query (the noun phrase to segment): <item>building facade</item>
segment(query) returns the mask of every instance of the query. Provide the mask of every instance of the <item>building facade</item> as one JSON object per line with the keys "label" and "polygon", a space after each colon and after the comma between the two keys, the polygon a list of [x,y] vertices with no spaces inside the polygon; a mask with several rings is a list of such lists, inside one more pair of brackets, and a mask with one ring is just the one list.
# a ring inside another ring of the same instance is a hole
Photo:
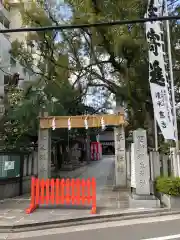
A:
{"label": "building facade", "polygon": [[107,127],[105,130],[100,133],[97,140],[102,144],[102,154],[105,155],[113,155],[115,154],[114,137],[114,131],[113,127]]}
{"label": "building facade", "polygon": [[[20,33],[5,33],[7,34],[0,33],[0,97],[1,101],[0,106],[0,115],[3,113],[4,109],[3,103],[4,89],[4,84],[5,84],[8,77],[8,76],[12,76],[13,74],[18,73],[20,78],[19,85],[23,87],[23,83],[34,79],[34,77],[33,73],[23,66],[15,59],[11,56],[10,52],[11,48],[11,44],[14,40],[18,39],[20,41],[25,41],[26,39],[26,33],[18,34]],[[19,1],[17,0],[0,0],[0,29],[18,28],[22,26],[22,22],[21,15],[19,11],[18,6]]]}

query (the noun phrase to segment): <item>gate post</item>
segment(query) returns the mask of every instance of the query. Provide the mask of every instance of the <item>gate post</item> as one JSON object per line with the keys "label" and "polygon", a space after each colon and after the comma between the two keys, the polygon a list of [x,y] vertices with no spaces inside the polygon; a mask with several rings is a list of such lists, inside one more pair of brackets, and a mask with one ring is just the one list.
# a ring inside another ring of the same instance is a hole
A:
{"label": "gate post", "polygon": [[115,186],[116,188],[121,187],[127,187],[127,179],[126,162],[125,144],[125,137],[124,126],[119,126],[114,129],[114,133],[115,149]]}
{"label": "gate post", "polygon": [[[51,177],[51,129],[41,129],[39,125],[38,143],[38,178],[43,179],[47,179]],[[45,114],[44,112],[44,117],[47,117],[48,115],[47,111]]]}

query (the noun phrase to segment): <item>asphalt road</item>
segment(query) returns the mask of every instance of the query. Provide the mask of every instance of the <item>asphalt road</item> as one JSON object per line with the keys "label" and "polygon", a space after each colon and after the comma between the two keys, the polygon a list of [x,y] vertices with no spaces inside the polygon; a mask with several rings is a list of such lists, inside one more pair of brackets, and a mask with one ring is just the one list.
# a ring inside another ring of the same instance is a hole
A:
{"label": "asphalt road", "polygon": [[83,225],[74,227],[60,228],[48,230],[43,230],[34,232],[20,233],[4,235],[0,234],[0,239],[13,239],[36,240],[60,240],[71,240],[69,239],[78,240],[89,240],[96,239],[101,240],[105,239],[106,240],[144,240],[159,240],[180,239],[180,215],[175,215],[173,216],[169,216],[149,218],[144,219],[128,220],[114,222],[110,222],[95,224]]}

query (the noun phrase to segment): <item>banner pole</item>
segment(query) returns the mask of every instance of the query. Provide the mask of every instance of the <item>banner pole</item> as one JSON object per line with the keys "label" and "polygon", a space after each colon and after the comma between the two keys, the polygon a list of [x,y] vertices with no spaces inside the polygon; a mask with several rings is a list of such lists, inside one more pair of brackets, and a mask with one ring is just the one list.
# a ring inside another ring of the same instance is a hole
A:
{"label": "banner pole", "polygon": [[155,150],[157,153],[158,149],[158,136],[157,127],[157,123],[156,118],[154,113],[154,131],[155,145]]}
{"label": "banner pole", "polygon": [[[170,79],[171,85],[172,99],[172,103],[174,119],[175,138],[176,146],[177,161],[178,171],[178,176],[180,176],[180,170],[179,153],[179,148],[178,131],[177,123],[176,106],[175,96],[174,83],[174,79],[173,72],[172,61],[171,46],[170,33],[169,24],[169,20],[166,20],[167,39],[168,55],[169,61]],[[165,15],[168,16],[167,1],[168,0],[165,0],[164,3],[165,11]]]}

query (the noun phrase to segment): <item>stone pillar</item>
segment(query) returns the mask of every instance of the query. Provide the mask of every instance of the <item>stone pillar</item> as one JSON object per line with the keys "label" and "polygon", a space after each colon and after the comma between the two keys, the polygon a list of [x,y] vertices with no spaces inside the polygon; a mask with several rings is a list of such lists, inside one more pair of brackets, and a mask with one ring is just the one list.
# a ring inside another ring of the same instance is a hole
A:
{"label": "stone pillar", "polygon": [[135,153],[134,148],[134,143],[131,143],[131,188],[134,188],[135,190],[136,186],[136,181],[135,166],[135,158],[134,151]]}
{"label": "stone pillar", "polygon": [[24,158],[24,163],[23,176],[27,176],[27,169],[28,159],[28,155],[25,155]]}
{"label": "stone pillar", "polygon": [[160,159],[159,152],[156,152],[154,151],[149,153],[150,167],[150,177],[151,181],[150,184],[151,182],[150,186],[151,192],[153,195],[155,192],[154,185],[154,181],[155,183],[156,178],[160,176]]}
{"label": "stone pillar", "polygon": [[126,151],[126,155],[127,169],[127,178],[130,179],[131,177],[131,155],[130,151]]}
{"label": "stone pillar", "polygon": [[37,151],[34,151],[33,154],[34,164],[33,175],[37,175],[38,173],[38,155]]}
{"label": "stone pillar", "polygon": [[28,156],[28,176],[31,176],[32,174],[32,162],[33,158],[32,160],[32,155],[31,152]]}
{"label": "stone pillar", "polygon": [[127,170],[127,187],[131,187],[131,161],[130,157],[131,157],[130,151],[126,151],[126,164],[127,168],[126,166]]}
{"label": "stone pillar", "polygon": [[126,162],[126,157],[125,140],[125,136],[124,127],[122,126],[118,127],[117,126],[114,130],[115,148],[115,187],[126,187],[127,185],[127,179]]}
{"label": "stone pillar", "polygon": [[154,181],[155,181],[156,178],[160,176],[160,159],[159,152],[157,152],[153,151],[155,152],[150,152],[149,154],[150,162],[151,176],[151,180]]}
{"label": "stone pillar", "polygon": [[171,163],[171,167],[172,175],[176,177],[178,176],[178,172],[177,161],[176,149],[174,148],[170,148],[170,153]]}
{"label": "stone pillar", "polygon": [[[51,129],[43,129],[39,128],[38,143],[38,178],[42,179],[46,179],[51,177]],[[47,114],[46,115],[47,117]]]}
{"label": "stone pillar", "polygon": [[90,141],[90,138],[88,134],[87,134],[86,138],[85,142],[86,140],[86,162],[89,163],[90,163],[91,155]]}
{"label": "stone pillar", "polygon": [[133,132],[134,151],[135,159],[135,170],[136,190],[136,194],[139,195],[150,195],[150,172],[149,157],[147,153],[147,143],[146,130],[142,129],[137,129],[137,130]]}
{"label": "stone pillar", "polygon": [[168,156],[167,155],[163,155],[162,158],[162,162],[163,172],[163,176],[167,177],[168,175]]}

